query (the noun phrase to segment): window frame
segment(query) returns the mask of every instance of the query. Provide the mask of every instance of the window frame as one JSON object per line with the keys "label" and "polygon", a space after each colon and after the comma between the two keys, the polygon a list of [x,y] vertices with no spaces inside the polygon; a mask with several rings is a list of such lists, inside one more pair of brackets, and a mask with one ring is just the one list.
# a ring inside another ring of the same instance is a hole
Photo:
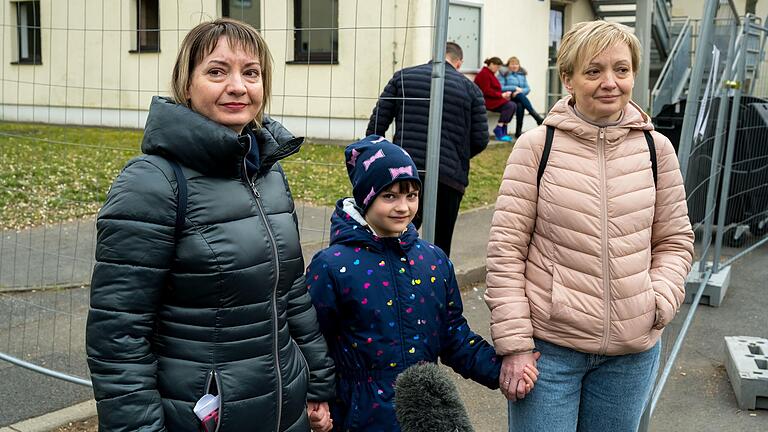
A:
{"label": "window frame", "polygon": [[[41,9],[39,0],[26,0],[24,1],[13,1],[15,8],[16,46],[16,52],[17,60],[10,63],[16,65],[42,65]],[[22,30],[21,19],[22,9],[25,9],[26,14],[25,21],[26,21],[25,28],[26,35],[22,36]],[[22,57],[24,39],[27,43],[26,49],[28,53],[27,57]],[[31,15],[32,20],[31,25],[28,20]]]}
{"label": "window frame", "polygon": [[[259,23],[254,24],[254,23],[243,20],[242,17],[232,16],[233,7],[231,3],[237,0],[220,0],[219,4],[220,6],[220,15],[223,17],[235,19],[245,22],[250,25],[254,27],[257,31],[261,32],[262,23],[260,22],[263,20],[262,13],[262,0],[252,0],[252,3],[256,2],[259,9]],[[235,6],[233,10],[237,10],[237,6]]]}
{"label": "window frame", "polygon": [[[128,52],[132,53],[157,53],[161,52],[160,27],[160,0],[135,0],[135,6],[134,10],[135,16],[135,39],[134,41],[136,47]],[[156,28],[149,28],[146,24],[146,16],[142,17],[142,2],[154,2],[156,6],[156,19],[157,23]],[[144,33],[147,40],[151,34],[156,34],[156,44],[142,44],[142,33]],[[145,27],[141,27],[143,23]]]}
{"label": "window frame", "polygon": [[302,5],[308,1],[322,1],[320,0],[293,0],[294,30],[294,45],[293,60],[286,63],[291,64],[306,64],[329,65],[335,65],[339,64],[339,56],[338,41],[339,27],[338,23],[339,15],[339,0],[332,0],[334,8],[332,19],[336,21],[330,27],[335,34],[335,39],[330,52],[318,52],[314,53],[310,50],[305,53],[302,47],[301,32],[310,30],[306,30],[301,20],[302,13]]}

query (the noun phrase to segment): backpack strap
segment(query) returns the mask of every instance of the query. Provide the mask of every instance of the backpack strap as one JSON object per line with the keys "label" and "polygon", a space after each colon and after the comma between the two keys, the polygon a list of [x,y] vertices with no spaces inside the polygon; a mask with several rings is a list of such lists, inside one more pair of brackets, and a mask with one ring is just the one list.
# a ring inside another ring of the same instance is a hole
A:
{"label": "backpack strap", "polygon": [[175,242],[178,243],[180,237],[184,226],[184,221],[186,216],[187,200],[187,185],[185,176],[184,176],[180,165],[174,160],[170,159],[166,159],[174,171],[177,183],[177,209],[174,234]]}
{"label": "backpack strap", "polygon": [[537,177],[537,189],[539,188],[541,179],[544,173],[547,163],[552,146],[555,131],[555,127],[547,125],[546,128],[546,138],[545,143],[539,165]]}
{"label": "backpack strap", "polygon": [[[549,156],[551,151],[555,128],[551,126],[547,126],[545,143],[538,169],[537,180],[537,188],[539,188],[541,180],[545,170]],[[652,168],[654,183],[655,186],[657,183],[658,169],[657,156],[653,137],[650,131],[644,130],[643,132],[648,146]]]}
{"label": "backpack strap", "polygon": [[655,186],[657,186],[657,178],[658,172],[657,157],[654,140],[652,135],[650,131],[644,130],[643,132],[648,146],[652,168],[654,183]]}

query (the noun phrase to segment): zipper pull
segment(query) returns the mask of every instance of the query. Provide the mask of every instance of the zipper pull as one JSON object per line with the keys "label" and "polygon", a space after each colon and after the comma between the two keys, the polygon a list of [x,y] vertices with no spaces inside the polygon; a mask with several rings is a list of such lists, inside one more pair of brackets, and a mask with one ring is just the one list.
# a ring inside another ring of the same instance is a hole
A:
{"label": "zipper pull", "polygon": [[599,128],[599,137],[601,140],[604,139],[605,134],[604,133],[604,128]]}
{"label": "zipper pull", "polygon": [[255,185],[255,182],[251,182],[251,186],[254,193],[256,197],[260,199],[261,197],[259,192]]}

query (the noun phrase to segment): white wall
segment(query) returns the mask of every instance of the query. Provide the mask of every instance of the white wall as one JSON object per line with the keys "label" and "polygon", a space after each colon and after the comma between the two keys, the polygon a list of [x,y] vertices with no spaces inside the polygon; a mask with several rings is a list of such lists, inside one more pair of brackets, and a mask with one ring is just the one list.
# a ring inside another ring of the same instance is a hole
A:
{"label": "white wall", "polygon": [[[71,123],[92,123],[114,126],[142,127],[152,95],[169,94],[170,77],[180,42],[189,30],[200,22],[220,16],[220,0],[194,0],[160,1],[160,53],[130,53],[135,47],[135,0],[41,0],[41,19],[42,65],[12,65],[16,52],[14,8],[7,1],[0,11],[0,22],[4,23],[0,48],[0,101],[2,118],[32,121]],[[293,57],[293,1],[262,0],[262,32],[274,57],[273,100],[267,111],[301,127],[296,133],[332,139],[337,132],[350,136],[359,136],[380,92],[395,70],[428,61],[431,55],[433,8],[429,1],[389,0],[373,2],[350,0],[339,0],[339,42],[338,65],[289,64]],[[333,119],[347,119],[338,124]]]}
{"label": "white wall", "polygon": [[[79,123],[142,127],[151,98],[155,94],[169,94],[170,75],[180,42],[188,30],[200,22],[220,16],[220,0],[184,0],[160,2],[161,49],[159,53],[130,53],[135,46],[134,0],[41,0],[42,34],[42,65],[12,65],[16,49],[13,10],[8,1],[0,10],[0,22],[4,23],[0,48],[0,101],[2,118],[44,122]],[[263,5],[261,29],[274,58],[273,98],[267,112],[290,123],[297,134],[330,139],[360,136],[379,94],[395,70],[429,61],[431,55],[434,12],[433,1],[392,0],[374,1],[339,0],[338,65],[290,64],[293,54],[293,1],[261,0]],[[540,111],[544,108],[547,65],[547,49],[550,0],[457,0],[461,3],[482,5],[481,57],[498,56],[505,60],[514,54],[528,71],[532,102]],[[566,6],[566,29],[574,22],[592,18],[588,0],[579,0]]]}

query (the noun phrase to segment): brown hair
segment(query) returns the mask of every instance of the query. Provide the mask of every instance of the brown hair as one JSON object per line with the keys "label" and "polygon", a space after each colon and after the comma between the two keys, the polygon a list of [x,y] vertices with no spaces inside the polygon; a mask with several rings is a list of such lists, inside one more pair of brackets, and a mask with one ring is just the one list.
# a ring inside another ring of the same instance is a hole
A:
{"label": "brown hair", "polygon": [[632,72],[636,74],[640,66],[640,42],[629,27],[616,23],[596,20],[577,24],[563,36],[562,43],[557,55],[557,64],[560,77],[571,77],[575,69],[583,63],[592,59],[608,48],[621,43],[626,44],[630,49],[632,65]]}
{"label": "brown hair", "polygon": [[463,51],[461,47],[457,43],[453,42],[446,42],[446,56],[453,60],[463,60]]}
{"label": "brown hair", "polygon": [[495,56],[487,59],[484,62],[485,65],[488,66],[492,64],[498,65],[502,65],[503,64],[500,58]]}
{"label": "brown hair", "polygon": [[228,18],[222,18],[213,21],[201,23],[195,27],[187,34],[182,43],[173,69],[171,85],[172,95],[176,102],[189,107],[188,90],[192,73],[196,66],[217,47],[220,38],[225,36],[231,48],[240,48],[259,59],[261,67],[263,94],[263,103],[254,120],[257,124],[261,123],[266,105],[270,102],[271,90],[272,57],[266,43],[258,31],[248,24]]}
{"label": "brown hair", "polygon": [[421,185],[417,181],[410,179],[405,180],[397,181],[392,183],[388,186],[382,191],[391,191],[395,185],[399,185],[399,192],[402,193],[419,192],[421,189]]}

